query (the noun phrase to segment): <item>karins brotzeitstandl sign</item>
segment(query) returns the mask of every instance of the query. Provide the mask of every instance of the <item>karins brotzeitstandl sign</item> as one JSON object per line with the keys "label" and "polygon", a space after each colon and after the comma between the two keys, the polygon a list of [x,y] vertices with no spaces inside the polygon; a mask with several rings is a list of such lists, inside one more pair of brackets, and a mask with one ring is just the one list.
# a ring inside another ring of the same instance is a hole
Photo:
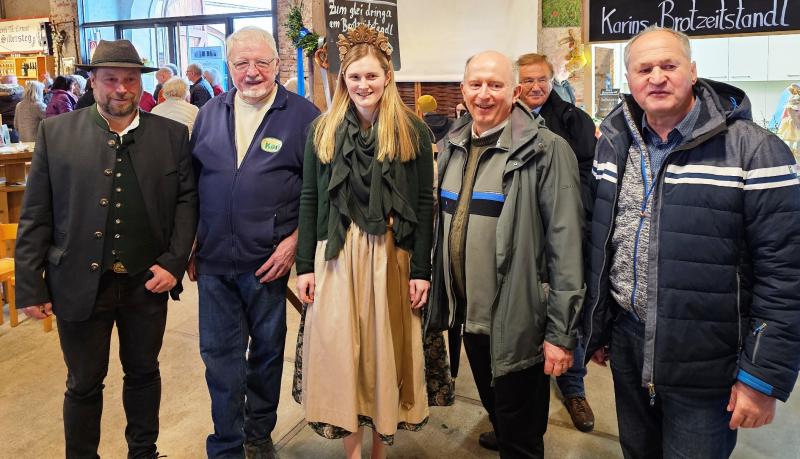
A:
{"label": "karins brotzeitstandl sign", "polygon": [[690,35],[737,35],[741,34],[800,30],[800,0],[593,0],[589,0],[589,41],[595,42],[627,39],[649,26],[656,25],[677,30]]}

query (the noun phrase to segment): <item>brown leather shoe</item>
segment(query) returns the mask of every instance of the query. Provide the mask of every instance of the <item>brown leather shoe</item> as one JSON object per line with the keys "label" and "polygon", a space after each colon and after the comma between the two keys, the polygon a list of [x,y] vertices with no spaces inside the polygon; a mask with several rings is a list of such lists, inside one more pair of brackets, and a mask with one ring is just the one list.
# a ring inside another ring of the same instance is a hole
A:
{"label": "brown leather shoe", "polygon": [[271,437],[257,442],[246,442],[244,445],[245,459],[276,459],[279,457],[275,449]]}
{"label": "brown leather shoe", "polygon": [[588,402],[585,397],[575,396],[573,397],[565,398],[564,403],[574,425],[580,432],[591,432],[594,427],[594,414]]}

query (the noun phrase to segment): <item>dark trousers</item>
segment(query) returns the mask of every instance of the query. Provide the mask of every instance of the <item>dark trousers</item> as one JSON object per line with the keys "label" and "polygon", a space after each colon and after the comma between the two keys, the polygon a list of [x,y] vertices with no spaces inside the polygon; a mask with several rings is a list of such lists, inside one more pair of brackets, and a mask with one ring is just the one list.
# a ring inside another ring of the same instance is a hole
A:
{"label": "dark trousers", "polygon": [[97,458],[103,402],[103,382],[108,370],[111,333],[116,323],[119,340],[119,356],[124,373],[123,386],[123,402],[127,423],[125,431],[129,458],[149,457],[155,455],[159,426],[158,416],[161,393],[161,384],[158,358],[165,328],[167,312],[167,293],[155,294],[144,289],[145,273],[133,276],[108,272],[102,276],[94,309],[88,320],[77,322],[68,322],[57,318],[59,338],[68,372],[63,410],[67,458]]}
{"label": "dark trousers", "polygon": [[215,432],[207,437],[206,450],[208,457],[213,459],[244,458],[244,443],[258,443],[269,440],[276,423],[282,373],[286,330],[286,291],[289,275],[263,285],[252,272],[227,275],[198,275],[200,342],[200,353],[206,368],[206,379],[211,399],[211,412]]}
{"label": "dark trousers", "polygon": [[490,337],[486,335],[464,333],[463,340],[469,362],[482,403],[489,415],[498,439],[501,458],[544,458],[543,437],[547,428],[550,395],[549,378],[543,371],[543,363],[499,377],[494,382],[494,387],[490,386],[492,381],[490,346]]}
{"label": "dark trousers", "polygon": [[626,459],[656,459],[660,458],[713,459],[728,458],[735,447],[737,432],[728,428],[731,414],[725,410],[730,397],[726,395],[713,397],[691,394],[672,390],[657,390],[654,406],[650,406],[648,390],[642,386],[643,353],[644,341],[644,323],[640,322],[631,313],[622,312],[614,325],[610,359],[615,391],[617,415],[621,446]]}

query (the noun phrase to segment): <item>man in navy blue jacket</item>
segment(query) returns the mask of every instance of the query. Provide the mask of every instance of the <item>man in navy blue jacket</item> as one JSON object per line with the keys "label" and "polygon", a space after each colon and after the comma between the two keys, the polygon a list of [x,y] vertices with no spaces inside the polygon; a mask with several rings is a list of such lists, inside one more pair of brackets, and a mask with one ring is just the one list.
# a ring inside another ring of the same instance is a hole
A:
{"label": "man in navy blue jacket", "polygon": [[610,355],[621,444],[625,458],[679,457],[727,458],[735,447],[737,428],[757,428],[773,421],[777,399],[785,402],[795,384],[800,364],[800,291],[796,288],[800,272],[800,183],[790,167],[795,162],[787,146],[779,138],[752,122],[749,101],[742,91],[726,84],[697,78],[687,36],[669,29],[649,28],[630,40],[624,52],[631,94],[603,121],[593,169],[595,197],[591,227],[590,267],[587,276],[586,319],[587,355],[600,364]]}
{"label": "man in navy blue jacket", "polygon": [[280,66],[274,39],[267,31],[247,26],[227,39],[228,63],[235,89],[208,102],[199,112],[191,141],[200,201],[200,217],[195,251],[188,270],[190,279],[197,280],[199,295],[200,348],[211,398],[214,433],[207,438],[208,458],[235,457],[274,457],[274,449],[270,435],[276,423],[286,329],[285,316],[285,296],[289,274],[295,256],[304,144],[310,123],[318,116],[319,110],[308,101],[286,90],[274,80]]}

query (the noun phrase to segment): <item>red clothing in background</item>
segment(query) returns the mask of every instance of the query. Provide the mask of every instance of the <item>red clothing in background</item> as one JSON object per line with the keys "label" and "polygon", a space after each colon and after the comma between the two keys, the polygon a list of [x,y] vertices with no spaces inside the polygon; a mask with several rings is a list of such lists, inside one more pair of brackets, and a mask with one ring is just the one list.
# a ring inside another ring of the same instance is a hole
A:
{"label": "red clothing in background", "polygon": [[141,109],[149,113],[156,104],[156,102],[152,94],[144,90],[139,104],[139,106]]}

